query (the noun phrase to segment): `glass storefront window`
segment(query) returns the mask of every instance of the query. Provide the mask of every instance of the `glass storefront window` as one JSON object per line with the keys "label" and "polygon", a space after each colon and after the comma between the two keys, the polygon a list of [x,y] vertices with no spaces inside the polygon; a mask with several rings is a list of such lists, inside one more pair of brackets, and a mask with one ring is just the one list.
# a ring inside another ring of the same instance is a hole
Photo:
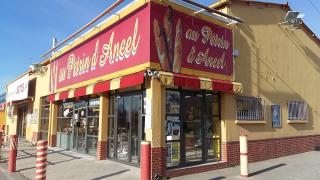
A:
{"label": "glass storefront window", "polygon": [[207,116],[208,116],[206,122],[206,143],[207,159],[210,160],[219,160],[220,156],[220,136],[221,130],[220,125],[221,127],[220,118],[219,94],[206,94],[206,98]]}
{"label": "glass storefront window", "polygon": [[181,131],[180,124],[181,126],[180,119],[180,92],[178,91],[166,91],[166,125],[165,132],[166,138],[167,152],[167,156],[166,161],[167,167],[171,167],[180,165],[180,139]]}
{"label": "glass storefront window", "polygon": [[115,152],[115,142],[114,144],[115,130],[116,126],[115,125],[115,108],[116,110],[115,103],[115,97],[114,95],[110,95],[109,98],[109,108],[108,123],[108,152],[107,154],[109,158],[114,158],[116,157]]}
{"label": "glass storefront window", "polygon": [[40,114],[41,112],[40,119],[40,139],[43,140],[47,140],[48,138],[48,131],[49,117],[50,107],[50,103],[47,98],[48,97],[42,97],[41,100],[41,107]]}
{"label": "glass storefront window", "polygon": [[67,101],[60,104],[58,108],[58,113],[57,138],[57,146],[68,149],[92,155],[96,154],[98,138],[99,128],[99,124],[100,98],[84,98],[80,100],[73,102]]}
{"label": "glass storefront window", "polygon": [[73,108],[73,102],[63,102],[60,106],[59,104],[58,116],[57,121],[58,119],[57,126],[57,132],[71,133],[72,131],[72,126]]}
{"label": "glass storefront window", "polygon": [[89,99],[88,113],[87,120],[87,137],[86,148],[89,154],[95,154],[97,149],[98,136],[99,128],[99,116],[100,100],[99,98],[95,98],[93,99]]}

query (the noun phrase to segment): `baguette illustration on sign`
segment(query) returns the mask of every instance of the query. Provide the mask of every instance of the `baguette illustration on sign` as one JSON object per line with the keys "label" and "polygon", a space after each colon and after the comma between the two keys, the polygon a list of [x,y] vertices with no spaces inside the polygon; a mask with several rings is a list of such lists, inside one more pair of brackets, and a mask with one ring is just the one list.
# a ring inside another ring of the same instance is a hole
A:
{"label": "baguette illustration on sign", "polygon": [[174,49],[174,55],[173,68],[173,72],[178,73],[180,73],[181,69],[182,51],[182,24],[181,19],[179,19],[176,26],[175,44]]}
{"label": "baguette illustration on sign", "polygon": [[182,34],[182,26],[181,19],[179,19],[176,25],[175,40],[173,38],[174,34],[173,19],[173,11],[171,7],[168,7],[163,19],[163,28],[161,27],[157,18],[154,18],[153,23],[154,32],[156,48],[157,48],[157,52],[161,67],[162,70],[166,71],[170,71],[176,73],[180,73],[181,68],[182,50],[182,38],[181,40]]}
{"label": "baguette illustration on sign", "polygon": [[163,31],[162,30],[159,25],[159,23],[157,19],[154,19],[153,24],[155,40],[155,44],[156,44],[158,56],[160,61],[161,69],[165,71],[169,71],[170,70],[169,66],[169,62],[168,57],[166,45]]}
{"label": "baguette illustration on sign", "polygon": [[231,75],[233,71],[233,58],[232,29],[222,24],[216,24],[214,19],[209,17],[205,18],[201,18],[197,15],[191,15],[186,12],[176,9],[172,6],[163,6],[156,3],[152,5],[151,23],[153,23],[151,42],[151,59],[160,64],[161,71],[165,71],[180,74],[186,74],[198,76],[200,72],[203,76],[210,77],[214,76],[212,73]]}
{"label": "baguette illustration on sign", "polygon": [[172,8],[170,7],[168,7],[167,11],[165,13],[163,21],[164,25],[164,32],[166,40],[167,50],[169,62],[171,72],[172,71],[173,59],[173,25],[173,19],[172,14],[173,16]]}

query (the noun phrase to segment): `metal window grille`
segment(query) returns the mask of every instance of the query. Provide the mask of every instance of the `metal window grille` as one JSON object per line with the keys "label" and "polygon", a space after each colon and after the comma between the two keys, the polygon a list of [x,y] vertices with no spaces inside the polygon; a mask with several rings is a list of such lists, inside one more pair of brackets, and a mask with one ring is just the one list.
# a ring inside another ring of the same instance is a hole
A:
{"label": "metal window grille", "polygon": [[241,96],[237,96],[237,115],[236,113],[237,120],[264,120],[266,115],[265,116],[266,108],[265,101],[260,97],[251,97]]}
{"label": "metal window grille", "polygon": [[294,101],[288,101],[287,107],[288,109],[288,119],[291,120],[308,120],[308,107],[306,102]]}

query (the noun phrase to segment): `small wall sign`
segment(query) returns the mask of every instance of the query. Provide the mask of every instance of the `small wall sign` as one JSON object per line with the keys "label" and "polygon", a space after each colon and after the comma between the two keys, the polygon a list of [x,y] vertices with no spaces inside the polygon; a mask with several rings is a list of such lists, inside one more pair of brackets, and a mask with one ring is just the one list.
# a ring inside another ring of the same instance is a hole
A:
{"label": "small wall sign", "polygon": [[280,128],[282,127],[281,118],[281,106],[279,105],[271,105],[272,122],[272,127],[275,128]]}

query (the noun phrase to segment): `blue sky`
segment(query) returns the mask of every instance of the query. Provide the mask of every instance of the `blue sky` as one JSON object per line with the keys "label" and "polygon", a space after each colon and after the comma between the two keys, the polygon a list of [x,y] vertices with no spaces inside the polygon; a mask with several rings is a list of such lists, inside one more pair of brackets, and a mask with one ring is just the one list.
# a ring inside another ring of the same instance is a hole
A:
{"label": "blue sky", "polygon": [[[1,64],[0,71],[0,93],[5,92],[5,85],[27,70],[32,63],[41,62],[40,55],[51,47],[52,38],[57,37],[58,41],[62,40],[86,24],[114,2],[113,0],[41,0],[43,1],[35,0],[20,1],[16,0],[0,0],[0,60]],[[317,36],[320,37],[320,4],[319,0],[289,0],[289,4],[293,10],[297,10],[305,14],[304,21]],[[217,0],[198,0],[197,2],[207,5],[211,4]],[[264,0],[270,2],[285,3],[287,0]],[[131,1],[126,0],[119,8]]]}

